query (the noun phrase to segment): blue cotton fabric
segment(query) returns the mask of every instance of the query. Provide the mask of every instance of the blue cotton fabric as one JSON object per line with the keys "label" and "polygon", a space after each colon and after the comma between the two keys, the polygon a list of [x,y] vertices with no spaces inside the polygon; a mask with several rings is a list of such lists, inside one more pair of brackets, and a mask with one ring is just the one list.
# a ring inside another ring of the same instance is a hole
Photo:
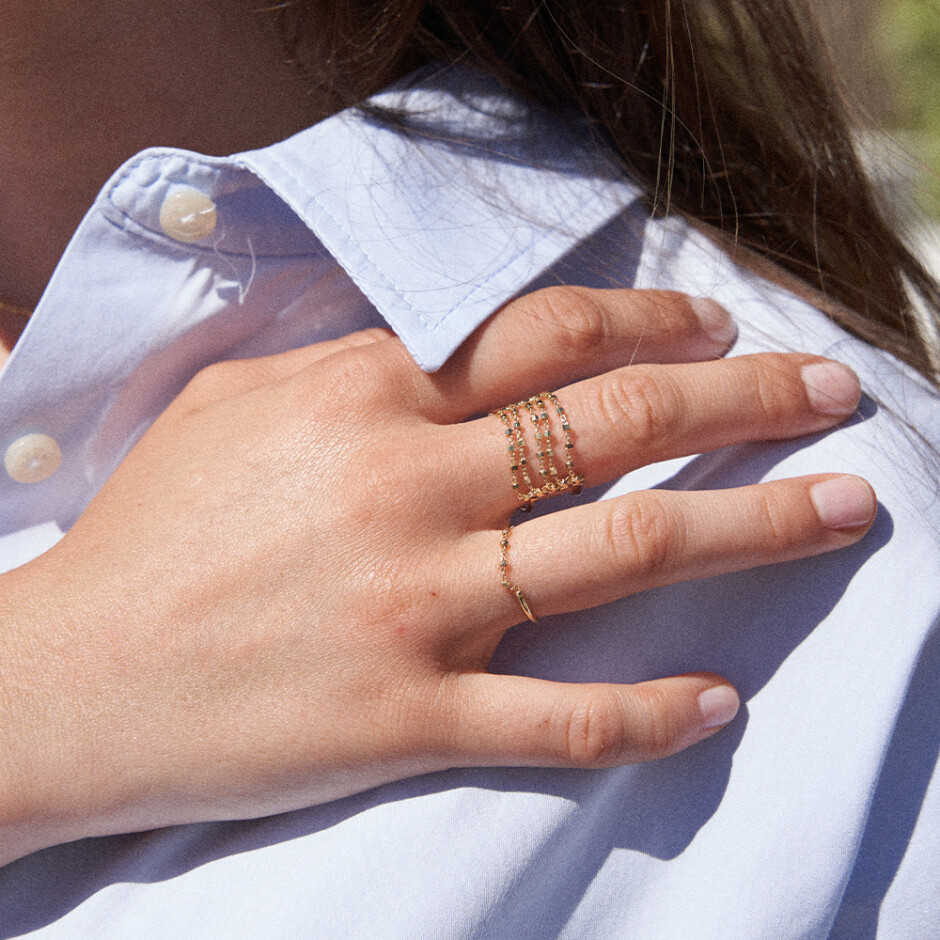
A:
{"label": "blue cotton fabric", "polygon": [[[465,70],[432,70],[376,99],[412,115],[412,132],[346,111],[270,148],[220,159],[167,149],[147,150],[122,167],[103,189],[78,231],[0,378],[0,445],[35,431],[53,436],[64,451],[61,469],[45,482],[24,486],[0,474],[0,564],[8,570],[54,545],[151,422],[200,368],[221,359],[268,354],[373,325],[391,325],[423,369],[436,370],[478,325],[521,290],[554,283],[667,288],[715,298],[732,311],[741,332],[731,355],[767,350],[804,350],[837,358],[857,369],[866,392],[856,418],[833,432],[795,441],[742,445],[644,468],[581,498],[601,499],[642,488],[721,488],[806,473],[845,471],[866,476],[880,496],[879,518],[864,541],[840,553],[654,590],[597,609],[513,628],[496,653],[495,670],[563,680],[628,682],[693,670],[724,673],[741,692],[744,707],[728,729],[680,754],[657,763],[593,772],[504,768],[450,771],[407,780],[326,805],[261,820],[193,825],[52,847],[0,869],[0,938],[406,938],[410,940],[539,938],[905,940],[940,937],[940,685],[939,402],[925,381],[890,357],[845,333],[810,305],[731,262],[710,240],[678,218],[652,219],[635,186],[615,173],[583,125],[527,108],[493,82]],[[211,235],[191,245],[163,233],[158,214],[168,193],[194,187],[216,202],[219,222]]]}

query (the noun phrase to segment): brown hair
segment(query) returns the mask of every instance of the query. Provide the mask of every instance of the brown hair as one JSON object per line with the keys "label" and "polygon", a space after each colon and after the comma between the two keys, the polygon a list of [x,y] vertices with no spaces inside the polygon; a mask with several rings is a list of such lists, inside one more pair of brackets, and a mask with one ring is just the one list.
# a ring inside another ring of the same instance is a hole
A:
{"label": "brown hair", "polygon": [[919,297],[929,324],[940,323],[940,289],[889,223],[857,156],[844,105],[806,0],[636,0],[621,4],[598,0],[505,0],[492,4],[446,0],[296,0],[281,9],[293,55],[345,102],[354,102],[426,61],[469,62],[530,98],[548,106],[581,111],[612,144],[628,174],[646,189],[655,211],[676,209],[723,232],[732,251],[741,245],[784,267],[816,291],[818,305],[857,336],[893,353],[929,377],[934,377],[930,334],[913,315],[911,295]]}

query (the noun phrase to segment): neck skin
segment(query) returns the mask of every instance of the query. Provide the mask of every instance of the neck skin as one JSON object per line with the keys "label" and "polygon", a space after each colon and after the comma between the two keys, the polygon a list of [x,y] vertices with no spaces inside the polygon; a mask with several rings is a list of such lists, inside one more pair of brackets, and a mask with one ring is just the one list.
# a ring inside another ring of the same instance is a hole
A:
{"label": "neck skin", "polygon": [[[28,307],[35,306],[73,232],[103,184],[122,162],[148,146],[172,146],[218,156],[262,146],[284,138],[337,109],[323,93],[311,92],[309,81],[285,60],[271,13],[258,12],[248,0],[97,0],[93,3],[76,3],[72,0],[5,0],[0,8],[0,273],[0,299]],[[0,341],[7,352],[18,335],[17,323],[0,323]]]}

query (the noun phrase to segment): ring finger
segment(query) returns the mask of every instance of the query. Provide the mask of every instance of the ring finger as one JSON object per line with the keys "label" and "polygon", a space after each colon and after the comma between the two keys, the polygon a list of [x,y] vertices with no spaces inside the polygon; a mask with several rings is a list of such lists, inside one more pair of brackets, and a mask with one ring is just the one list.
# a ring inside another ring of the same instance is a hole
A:
{"label": "ring finger", "polygon": [[[813,555],[847,546],[864,535],[874,519],[877,503],[871,487],[861,478],[845,475],[820,475],[769,482],[725,491],[645,491],[541,516],[512,529],[507,552],[506,581],[521,590],[534,613],[543,616],[588,608],[654,587]],[[488,561],[479,570],[481,596],[490,596],[501,587],[493,565],[497,554],[494,532],[480,532],[468,537],[467,547],[472,557]],[[504,591],[505,626],[523,619],[522,609],[510,591]]]}

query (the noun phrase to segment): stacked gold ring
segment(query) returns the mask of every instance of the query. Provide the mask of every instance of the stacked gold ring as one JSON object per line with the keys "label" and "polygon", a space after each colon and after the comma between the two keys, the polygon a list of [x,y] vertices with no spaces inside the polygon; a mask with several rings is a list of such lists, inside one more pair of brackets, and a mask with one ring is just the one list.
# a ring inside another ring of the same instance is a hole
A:
{"label": "stacked gold ring", "polygon": [[[503,423],[510,462],[510,478],[513,491],[522,504],[520,511],[529,511],[535,501],[565,492],[577,495],[583,490],[584,476],[575,469],[570,422],[563,407],[552,392],[543,392],[526,400],[491,412]],[[502,533],[500,566],[501,584],[515,596],[526,618],[533,623],[537,620],[522,590],[509,579],[509,542],[512,526],[508,524]],[[563,468],[556,454],[556,442],[563,438],[564,462]],[[554,422],[560,426],[561,435],[553,434],[550,410],[554,411]],[[525,432],[530,426],[532,430],[532,441]]]}
{"label": "stacked gold ring", "polygon": [[[503,422],[509,450],[511,486],[518,499],[523,502],[522,511],[529,511],[534,501],[568,491],[578,494],[583,488],[584,477],[574,469],[570,423],[563,407],[552,392],[544,392],[526,400],[492,412]],[[563,473],[556,460],[554,441],[546,401],[550,403],[556,414],[564,439],[565,467]],[[529,447],[523,429],[522,410],[531,421],[534,433],[534,447]],[[530,470],[533,465],[537,468],[540,482],[534,484]],[[535,465],[529,458],[533,452],[536,458]]]}

